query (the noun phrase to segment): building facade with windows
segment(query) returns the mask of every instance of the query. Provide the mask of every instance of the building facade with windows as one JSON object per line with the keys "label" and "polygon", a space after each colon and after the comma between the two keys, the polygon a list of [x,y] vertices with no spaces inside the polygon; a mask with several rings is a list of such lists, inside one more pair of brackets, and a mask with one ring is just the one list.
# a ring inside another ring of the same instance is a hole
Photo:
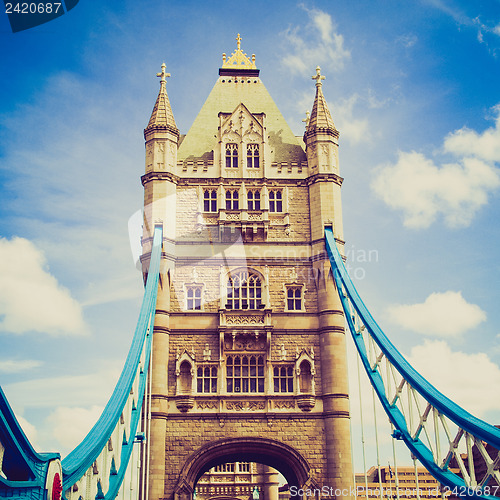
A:
{"label": "building facade with windows", "polygon": [[225,53],[216,83],[188,133],[182,136],[177,128],[167,92],[165,66],[160,74],[160,90],[146,132],[146,173],[141,177],[145,192],[143,250],[142,262],[147,270],[154,224],[163,224],[164,235],[161,273],[153,340],[151,412],[148,469],[149,499],[190,499],[202,474],[223,463],[254,462],[277,468],[291,485],[326,485],[342,489],[353,485],[351,458],[344,322],[341,305],[333,284],[323,239],[325,226],[333,227],[339,245],[343,245],[337,132],[322,91],[322,76],[318,67],[311,88],[312,109],[303,137],[295,137],[261,80],[254,60],[242,52],[238,35],[236,51],[227,59]]}

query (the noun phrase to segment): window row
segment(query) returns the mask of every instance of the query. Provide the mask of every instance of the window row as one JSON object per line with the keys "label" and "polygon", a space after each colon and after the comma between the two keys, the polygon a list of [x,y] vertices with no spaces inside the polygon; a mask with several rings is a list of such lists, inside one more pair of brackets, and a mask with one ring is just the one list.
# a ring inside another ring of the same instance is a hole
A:
{"label": "window row", "polygon": [[[235,310],[247,309],[252,310],[263,309],[265,306],[263,299],[263,285],[261,276],[255,273],[247,271],[242,271],[229,276],[226,283],[226,302],[224,305],[226,309]],[[304,311],[304,290],[302,285],[285,285],[286,295],[285,311]],[[202,310],[202,300],[203,284],[186,285],[186,310]]]}
{"label": "window row", "polygon": [[[204,191],[203,208],[204,212],[218,212],[217,189],[205,189]],[[282,190],[269,190],[269,211],[278,213],[283,212],[283,195]],[[227,189],[225,192],[225,210],[240,210],[240,199],[239,190],[235,189]],[[247,210],[256,211],[261,210],[261,194],[260,190],[249,190],[247,193]]]}
{"label": "window row", "polygon": [[[264,358],[262,355],[238,355],[236,356],[228,356],[226,360],[226,391],[229,393],[265,393],[265,385]],[[283,365],[274,367],[273,372],[273,389],[275,393],[294,393],[294,371],[292,366],[287,366]],[[206,366],[197,368],[197,393],[217,393],[217,367],[213,366]],[[311,368],[308,362],[301,363],[301,392],[311,392]]]}
{"label": "window row", "polygon": [[[226,143],[225,154],[226,168],[238,168],[239,164],[239,148],[238,144],[234,143]],[[260,168],[260,151],[259,144],[247,144],[246,148],[247,168]]]}

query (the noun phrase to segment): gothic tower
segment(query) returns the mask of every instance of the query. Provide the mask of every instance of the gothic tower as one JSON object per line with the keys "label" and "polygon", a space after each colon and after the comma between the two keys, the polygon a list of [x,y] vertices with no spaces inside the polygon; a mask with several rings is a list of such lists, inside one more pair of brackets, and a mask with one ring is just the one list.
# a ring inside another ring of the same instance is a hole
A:
{"label": "gothic tower", "polygon": [[[275,477],[275,468],[287,479],[293,497],[298,488],[327,488],[338,497],[348,497],[353,480],[351,458],[344,320],[329,268],[323,240],[324,226],[333,226],[337,240],[343,243],[337,132],[322,91],[322,75],[317,67],[315,100],[303,140],[294,135],[259,78],[254,55],[250,58],[243,52],[238,34],[236,51],[228,58],[224,55],[217,81],[187,135],[179,135],[167,94],[165,66],[161,66],[159,94],[146,130],[146,174],[141,178],[145,191],[145,212],[142,262],[148,269],[153,225],[162,222],[164,230],[162,264],[153,339],[150,406],[145,415],[148,457],[143,463],[149,499],[190,500],[201,475],[225,463],[260,463]],[[274,500],[271,493],[260,496],[260,500]]]}

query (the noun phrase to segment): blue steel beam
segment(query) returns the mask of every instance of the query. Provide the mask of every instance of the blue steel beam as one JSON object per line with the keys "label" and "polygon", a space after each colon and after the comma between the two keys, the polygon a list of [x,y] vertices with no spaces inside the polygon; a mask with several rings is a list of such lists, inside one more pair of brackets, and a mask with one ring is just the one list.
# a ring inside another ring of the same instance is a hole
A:
{"label": "blue steel beam", "polygon": [[391,405],[386,396],[386,388],[378,366],[374,368],[370,363],[361,332],[357,331],[350,311],[349,302],[353,307],[364,326],[381,351],[404,379],[414,389],[432,406],[463,430],[499,450],[500,446],[500,430],[472,415],[441,393],[414,369],[395,347],[380,328],[363,302],[349,276],[337,247],[332,229],[325,227],[325,243],[335,282],[343,307],[348,325],[368,377],[386,413],[408,448],[440,483],[452,489],[457,488],[467,496],[492,499],[499,497],[486,495],[478,488],[467,485],[464,480],[449,469],[449,459],[443,468],[436,463],[431,449],[418,436],[411,436],[405,417],[394,401]]}

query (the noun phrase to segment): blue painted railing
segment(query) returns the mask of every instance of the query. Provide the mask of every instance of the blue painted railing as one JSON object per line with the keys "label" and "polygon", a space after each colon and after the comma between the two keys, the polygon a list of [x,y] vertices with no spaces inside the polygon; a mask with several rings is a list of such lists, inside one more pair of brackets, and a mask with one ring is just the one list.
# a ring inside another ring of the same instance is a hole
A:
{"label": "blue painted railing", "polygon": [[[141,414],[149,364],[158,286],[162,243],[162,226],[155,226],[150,263],[145,291],[137,325],[130,350],[123,370],[113,393],[99,419],[81,443],[62,461],[64,493],[66,500],[84,498],[102,498],[111,500],[115,498],[122,483],[133,449]],[[89,489],[91,494],[84,494]]]}
{"label": "blue painted railing", "polygon": [[[490,492],[500,493],[500,478],[497,455],[492,457],[486,452],[484,442],[500,450],[500,430],[472,415],[438,391],[412,367],[390,341],[375,321],[360,297],[348,274],[331,228],[325,228],[325,243],[335,282],[344,311],[346,320],[368,377],[385,411],[396,430],[393,436],[404,441],[407,447],[442,485],[458,495],[494,499]],[[476,478],[472,450],[473,445],[479,450],[476,454],[482,457],[489,472],[481,478]],[[389,374],[384,381],[381,365],[384,358],[389,365],[388,371],[395,380],[391,389]],[[458,446],[463,437],[465,441],[469,459],[464,460],[458,451]],[[460,470],[462,477],[449,470],[452,464]],[[412,409],[417,412],[414,425],[410,422]],[[408,392],[407,401],[403,401],[403,389],[406,385]],[[447,420],[455,425],[453,435]],[[418,400],[423,401],[424,411],[419,408]],[[440,449],[444,444],[445,452],[440,454]]]}

